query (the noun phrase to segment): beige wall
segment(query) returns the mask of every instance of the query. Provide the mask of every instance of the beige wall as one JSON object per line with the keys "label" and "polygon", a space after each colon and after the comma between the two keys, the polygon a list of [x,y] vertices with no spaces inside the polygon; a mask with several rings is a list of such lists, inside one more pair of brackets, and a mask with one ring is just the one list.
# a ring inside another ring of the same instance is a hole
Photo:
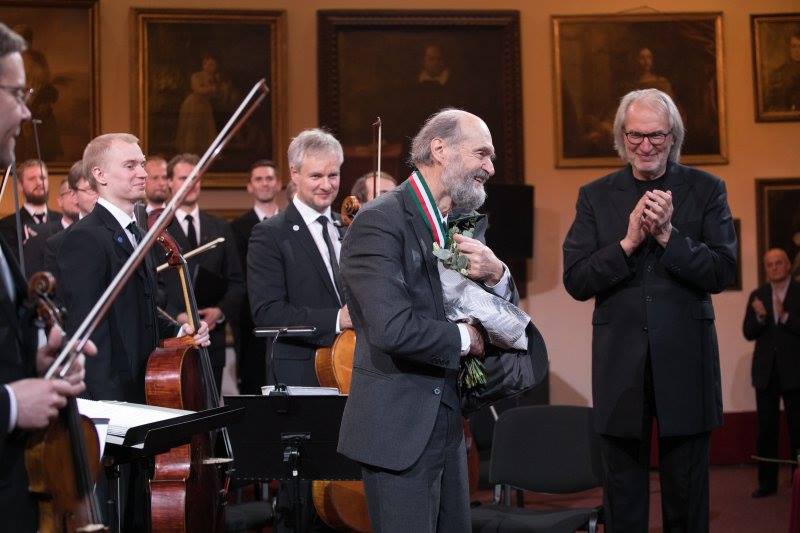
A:
{"label": "beige wall", "polygon": [[[604,169],[555,169],[550,19],[551,14],[614,13],[642,6],[640,0],[592,2],[578,0],[514,1],[439,0],[426,2],[419,0],[350,1],[256,0],[165,0],[155,1],[101,0],[101,112],[103,132],[126,131],[130,128],[130,7],[162,7],[286,9],[288,26],[288,106],[286,110],[290,133],[316,124],[318,83],[316,65],[316,9],[369,8],[517,9],[521,12],[525,169],[527,182],[536,186],[535,258],[532,262],[525,305],[546,338],[551,352],[551,396],[554,403],[588,404],[591,397],[590,362],[591,302],[575,302],[565,293],[562,283],[561,244],[572,219],[578,186],[608,172]],[[747,295],[757,285],[756,229],[754,191],[755,177],[800,177],[800,123],[754,123],[750,13],[797,12],[797,0],[724,1],[720,0],[649,0],[648,5],[660,11],[723,11],[723,16],[730,164],[703,168],[726,179],[732,211],[742,222],[742,263],[744,291],[725,293],[714,297],[722,361],[723,397],[726,411],[754,410],[754,398],[749,382],[750,345],[741,337],[740,326]],[[228,208],[247,206],[247,197],[242,193],[230,191],[205,192],[205,206]],[[7,199],[0,210],[7,213]],[[480,65],[476,65],[476,75],[480,75]]]}

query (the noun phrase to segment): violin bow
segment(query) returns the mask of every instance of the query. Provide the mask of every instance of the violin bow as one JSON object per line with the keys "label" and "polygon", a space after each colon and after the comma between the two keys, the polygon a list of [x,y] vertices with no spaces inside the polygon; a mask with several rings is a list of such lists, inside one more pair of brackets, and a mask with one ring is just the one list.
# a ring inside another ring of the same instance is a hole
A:
{"label": "violin bow", "polygon": [[376,144],[376,154],[375,173],[373,177],[374,193],[374,198],[377,198],[380,194],[381,168],[382,135],[382,122],[380,117],[377,117],[376,121],[372,124],[374,141]]}

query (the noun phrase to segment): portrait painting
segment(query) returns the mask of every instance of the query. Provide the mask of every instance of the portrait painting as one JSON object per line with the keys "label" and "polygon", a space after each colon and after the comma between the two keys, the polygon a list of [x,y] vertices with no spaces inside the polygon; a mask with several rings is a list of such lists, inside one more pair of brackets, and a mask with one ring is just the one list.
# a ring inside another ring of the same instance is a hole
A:
{"label": "portrait painting", "polygon": [[268,97],[226,146],[204,177],[205,187],[236,187],[245,184],[249,166],[255,159],[267,158],[283,162],[286,144],[284,108],[285,88],[285,11],[178,10],[134,9],[134,50],[138,76],[134,109],[134,120],[145,154],[158,154],[168,159],[178,153],[204,154],[253,85],[263,78],[270,90]]}
{"label": "portrait painting", "polygon": [[800,121],[800,12],[792,14],[777,14],[751,15],[751,28],[753,57],[756,121]]}
{"label": "portrait painting", "polygon": [[765,282],[765,275],[762,259],[766,251],[773,248],[780,248],[786,251],[792,264],[792,271],[794,279],[800,278],[800,208],[800,178],[756,179],[756,201],[758,261],[759,282]]}
{"label": "portrait painting", "polygon": [[93,0],[71,1],[0,1],[0,20],[23,37],[27,43],[27,49],[22,54],[26,72],[27,84],[33,91],[27,103],[35,123],[28,121],[22,124],[15,155],[18,162],[41,156],[48,166],[51,173],[66,173],[71,165],[81,157],[85,146],[99,131],[99,100],[98,96],[99,68],[97,41],[97,2]]}
{"label": "portrait painting", "polygon": [[654,13],[637,14],[576,16],[552,16],[555,114],[556,130],[556,162],[558,167],[587,167],[616,166],[621,163],[613,147],[613,122],[621,97],[633,90],[655,88],[669,94],[679,109],[687,132],[680,160],[688,164],[727,164],[727,149],[721,13]]}
{"label": "portrait painting", "polygon": [[332,131],[343,144],[345,160],[342,170],[342,189],[347,190],[359,176],[374,169],[373,123],[380,116],[382,125],[382,169],[402,182],[412,170],[408,162],[411,141],[430,115],[446,107],[465,109],[483,118],[490,129],[496,153],[496,183],[523,183],[523,174],[519,48],[519,14],[515,11],[415,11],[319,11],[318,16],[319,46],[319,123]]}

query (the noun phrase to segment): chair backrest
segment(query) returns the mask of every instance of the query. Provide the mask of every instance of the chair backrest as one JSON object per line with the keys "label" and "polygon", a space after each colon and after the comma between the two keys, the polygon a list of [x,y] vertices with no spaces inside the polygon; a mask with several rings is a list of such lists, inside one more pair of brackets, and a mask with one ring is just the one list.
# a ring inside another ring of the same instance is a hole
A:
{"label": "chair backrest", "polygon": [[530,491],[553,493],[568,493],[582,491],[602,485],[602,468],[599,447],[599,441],[592,424],[592,409],[587,407],[546,405],[514,408],[504,412],[497,421],[494,432],[489,476],[492,483],[507,484]]}

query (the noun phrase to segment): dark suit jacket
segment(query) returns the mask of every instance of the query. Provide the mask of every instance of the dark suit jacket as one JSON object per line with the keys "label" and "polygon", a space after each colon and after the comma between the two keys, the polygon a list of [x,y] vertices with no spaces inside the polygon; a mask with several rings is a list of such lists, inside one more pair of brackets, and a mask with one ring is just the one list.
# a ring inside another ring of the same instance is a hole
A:
{"label": "dark suit jacket", "polygon": [[406,183],[363,206],[348,231],[342,247],[341,269],[349,311],[357,334],[356,350],[350,391],[341,426],[338,451],[356,461],[393,470],[405,470],[418,459],[430,438],[446,384],[446,377],[459,369],[461,341],[458,327],[446,320],[441,285],[435,258],[432,253],[432,235],[408,196]]}
{"label": "dark suit jacket", "polygon": [[[246,275],[247,269],[247,256],[249,240],[253,229],[260,221],[256,212],[252,209],[231,222],[231,228],[235,236],[237,249],[242,268],[242,272]],[[238,324],[240,331],[236,333],[243,336],[253,329],[253,323],[246,289],[240,310]]]}
{"label": "dark suit jacket", "polygon": [[57,222],[50,222],[40,225],[36,229],[37,235],[29,238],[24,245],[23,249],[26,265],[26,270],[28,277],[35,273],[46,269],[47,249],[47,241],[53,236],[61,232],[65,229],[60,220]]}
{"label": "dark suit jacket", "polygon": [[3,385],[35,375],[36,332],[30,313],[22,304],[26,296],[25,282],[15,262],[14,257],[2,236],[0,236],[0,245],[11,270],[16,290],[16,304],[9,299],[5,286],[0,286],[0,531],[34,531],[36,521],[36,507],[28,492],[24,456],[27,434],[18,430],[8,433],[10,409],[9,397]]}
{"label": "dark suit jacket", "polygon": [[[144,377],[147,359],[161,338],[172,336],[177,332],[175,327],[157,315],[155,309],[156,283],[154,269],[151,258],[147,257],[124,287],[91,337],[98,350],[97,355],[86,360],[86,396],[95,400],[116,400],[144,402]],[[107,209],[98,203],[91,213],[71,226],[64,236],[62,245],[57,249],[56,264],[60,275],[59,292],[68,312],[66,325],[68,334],[72,334],[81,323],[133,251],[125,231]]]}
{"label": "dark suit jacket", "polygon": [[[18,258],[17,249],[16,222],[15,214],[13,213],[0,219],[0,232],[5,238],[7,244],[13,253],[13,258]],[[38,233],[42,230],[28,211],[24,208],[20,206],[20,215],[22,224],[31,228]],[[52,223],[60,223],[62,213],[48,209],[45,222],[42,226]]]}
{"label": "dark suit jacket", "polygon": [[[225,237],[225,243],[188,260],[189,271],[193,278],[199,307],[215,306],[220,308],[228,321],[237,318],[244,293],[243,277],[234,236],[229,224],[223,220],[201,210],[199,215],[200,225],[200,245],[221,237]],[[186,312],[177,271],[168,270],[160,273],[160,284],[166,297],[166,311],[173,317],[182,312]],[[225,365],[225,321],[215,326],[211,333],[209,351],[213,366],[220,367]],[[189,242],[177,219],[173,219],[167,229],[184,252],[190,249]],[[203,281],[201,268],[213,274],[213,283],[220,287],[199,287],[196,281]],[[204,292],[220,297],[213,304],[200,298]]]}
{"label": "dark suit jacket", "polygon": [[[749,297],[743,324],[743,330],[745,338],[756,341],[751,370],[752,384],[756,389],[762,390],[768,387],[775,364],[781,391],[788,391],[800,388],[800,283],[791,279],[784,302],[784,310],[789,314],[785,323],[775,324],[772,302],[772,286],[768,283],[753,291]],[[754,311],[750,305],[756,296],[764,303],[767,313],[763,323],[759,322]]]}
{"label": "dark suit jacket", "polygon": [[[315,348],[331,345],[336,335],[335,328],[338,311],[341,307],[335,288],[318,249],[308,228],[294,205],[291,201],[286,210],[256,225],[251,234],[247,259],[247,286],[253,320],[256,326],[313,326],[317,328],[313,336],[300,339],[280,338],[273,354],[275,359],[291,359],[307,361],[313,368]],[[277,364],[279,381],[288,385],[314,385],[317,383],[301,383],[298,376]]]}
{"label": "dark suit jacket", "polygon": [[665,249],[654,242],[643,243],[635,253],[642,267],[637,271],[632,265],[636,262],[626,257],[618,242],[626,235],[629,216],[639,197],[630,166],[581,187],[577,202],[576,217],[564,241],[564,285],[571,296],[582,301],[594,297],[592,356],[593,394],[596,430],[603,434],[639,438],[641,434],[645,360],[649,349],[660,432],[662,436],[685,435],[707,431],[721,423],[722,408],[718,349],[710,294],[724,290],[734,280],[736,261],[736,238],[723,181],[705,172],[670,162],[663,187],[673,194],[672,234]]}

